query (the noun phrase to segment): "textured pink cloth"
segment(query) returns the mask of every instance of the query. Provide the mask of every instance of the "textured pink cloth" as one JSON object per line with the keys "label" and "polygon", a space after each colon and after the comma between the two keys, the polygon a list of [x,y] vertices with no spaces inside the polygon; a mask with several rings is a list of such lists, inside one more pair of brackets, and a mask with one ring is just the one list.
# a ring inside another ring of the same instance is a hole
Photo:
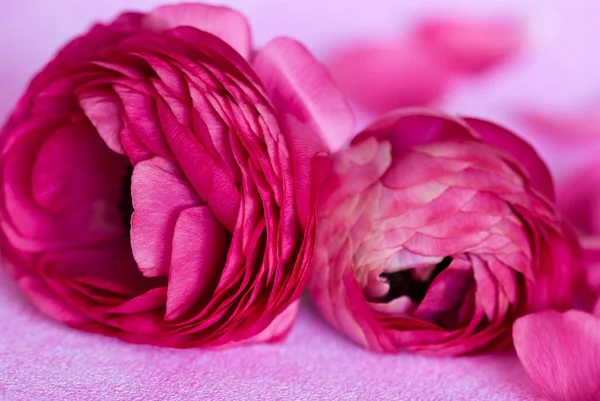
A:
{"label": "textured pink cloth", "polygon": [[363,350],[332,330],[321,320],[308,302],[303,304],[298,321],[288,340],[281,344],[252,346],[223,351],[179,350],[128,344],[114,339],[77,331],[51,321],[40,314],[20,295],[4,273],[0,273],[0,400],[112,400],[289,400],[490,400],[540,400],[514,354],[450,359],[407,355],[379,355]]}

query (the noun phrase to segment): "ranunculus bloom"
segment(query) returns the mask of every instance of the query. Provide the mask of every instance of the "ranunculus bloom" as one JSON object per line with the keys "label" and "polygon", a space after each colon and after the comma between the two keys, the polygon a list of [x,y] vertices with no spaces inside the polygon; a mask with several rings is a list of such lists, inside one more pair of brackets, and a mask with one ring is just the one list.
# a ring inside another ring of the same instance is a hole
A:
{"label": "ranunculus bloom", "polygon": [[352,133],[352,117],[340,93],[332,85],[325,70],[297,41],[276,38],[255,54],[252,49],[249,28],[243,16],[227,8],[192,4],[161,7],[148,14],[125,13],[109,25],[99,25],[67,46],[35,77],[3,130],[0,163],[2,177],[1,238],[7,268],[27,297],[46,315],[80,329],[112,335],[128,341],[180,347],[203,346],[218,347],[242,342],[273,341],[283,337],[292,323],[307,274],[307,263],[313,251],[314,224],[308,220],[309,160],[315,153],[327,150],[320,135],[334,148]]}
{"label": "ranunculus bloom", "polygon": [[506,129],[482,120],[452,118],[424,111],[398,111],[370,126],[353,140],[350,147],[329,158],[317,159],[320,181],[313,184],[320,189],[315,205],[317,235],[313,269],[309,286],[314,301],[325,318],[354,341],[375,351],[394,352],[398,350],[444,355],[496,350],[510,344],[512,322],[527,311],[550,307],[564,308],[570,305],[580,273],[580,250],[574,235],[555,211],[553,185],[547,168],[531,147]]}

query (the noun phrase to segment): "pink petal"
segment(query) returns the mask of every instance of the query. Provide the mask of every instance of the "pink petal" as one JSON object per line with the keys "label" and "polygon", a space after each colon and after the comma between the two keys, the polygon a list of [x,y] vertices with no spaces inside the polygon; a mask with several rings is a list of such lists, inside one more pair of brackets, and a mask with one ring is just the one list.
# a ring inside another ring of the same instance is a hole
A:
{"label": "pink petal", "polygon": [[[180,124],[164,103],[158,103],[158,111],[160,120],[168,142],[177,160],[182,171],[196,192],[210,208],[220,222],[232,232],[235,226],[240,206],[240,194],[231,171],[218,159],[213,159],[211,155],[197,139],[196,135],[201,136],[211,135],[207,132],[192,132],[189,127]],[[207,126],[198,126],[195,128],[208,130]]]}
{"label": "pink petal", "polygon": [[253,62],[253,66],[264,84],[271,101],[282,117],[283,128],[291,153],[295,182],[297,206],[300,219],[304,224],[308,215],[310,184],[311,158],[321,152],[325,152],[328,146],[330,150],[337,150],[354,135],[354,116],[344,98],[332,82],[325,68],[315,60],[305,47],[293,40],[286,38],[277,38],[268,43],[263,50],[258,53]]}
{"label": "pink petal", "polygon": [[206,295],[206,291],[215,285],[219,274],[223,269],[229,243],[229,234],[225,229],[215,218],[207,206],[200,206],[182,211],[175,226],[172,243],[172,251],[165,319],[169,320],[176,319],[182,316],[197,304]]}
{"label": "pink petal", "polygon": [[21,291],[27,295],[29,300],[44,314],[60,322],[76,326],[84,324],[90,320],[88,318],[63,300],[53,292],[49,286],[40,277],[24,276],[17,281],[17,283]]}
{"label": "pink petal", "polygon": [[89,125],[77,125],[73,124],[55,132],[44,142],[35,161],[31,175],[33,196],[37,203],[53,211],[59,211],[86,201],[91,202],[109,194],[118,192],[126,173],[127,159],[111,151]]}
{"label": "pink petal", "polygon": [[131,224],[131,246],[134,257],[140,270],[147,277],[164,276],[168,274],[171,259],[170,246],[177,218],[181,212],[187,208],[195,206],[201,203],[190,184],[186,181],[180,170],[174,163],[158,157],[143,161],[135,166],[132,177],[132,197],[134,208]]}
{"label": "pink petal", "polygon": [[415,38],[417,44],[429,50],[440,59],[440,63],[446,64],[458,72],[467,73],[480,73],[516,55],[526,40],[525,31],[522,24],[514,18],[502,18],[496,17],[477,20],[473,19],[461,19],[454,17],[427,18],[416,27]]}
{"label": "pink petal", "polygon": [[394,151],[402,151],[411,147],[423,145],[438,141],[457,141],[461,142],[477,140],[478,136],[463,120],[427,109],[402,109],[391,113],[372,124],[356,136],[352,141],[353,145],[372,136],[381,141],[390,141]]}
{"label": "pink petal", "polygon": [[[299,300],[292,303],[282,312],[262,331],[254,336],[253,336],[234,345],[273,342],[277,342],[283,340],[287,335],[291,329],[293,324],[296,319],[300,305],[300,301]],[[228,346],[233,345],[229,342]]]}
{"label": "pink petal", "polygon": [[122,108],[120,100],[111,91],[95,91],[93,92],[87,92],[79,96],[79,103],[84,112],[106,144],[111,149],[116,153],[125,154],[125,150],[121,142],[119,135],[123,125],[121,116]]}
{"label": "pink petal", "polygon": [[420,47],[404,43],[366,43],[339,50],[328,63],[334,77],[350,98],[370,111],[381,113],[400,107],[429,105],[441,97],[447,88],[450,80],[450,74],[446,67]]}
{"label": "pink petal", "polygon": [[156,8],[145,17],[142,24],[147,28],[152,30],[159,31],[167,30],[181,26],[189,26],[212,34],[218,37],[227,43],[245,58],[248,59],[251,51],[251,34],[249,25],[245,17],[240,13],[228,7],[199,4],[185,3],[187,4],[167,5]]}
{"label": "pink petal", "polygon": [[571,176],[559,182],[558,191],[558,204],[560,209],[571,223],[581,232],[588,234],[600,234],[600,163],[594,163],[585,167]]}
{"label": "pink petal", "polygon": [[600,140],[600,100],[596,100],[580,110],[569,112],[562,112],[554,110],[542,110],[526,108],[516,111],[516,117],[529,128],[536,132],[549,138],[555,139],[568,142],[579,141]]}
{"label": "pink petal", "polygon": [[[268,43],[256,56],[253,62],[253,66],[264,84],[271,100],[278,111],[283,114],[285,118],[290,118],[307,125],[324,140],[331,150],[335,151],[348,141],[354,133],[354,115],[342,94],[333,83],[325,67],[317,61],[303,45],[296,41],[288,38],[276,38]],[[288,139],[293,142],[295,152],[302,144],[312,146],[306,150],[318,151],[323,150],[316,138],[299,138],[301,133],[287,132]]]}
{"label": "pink petal", "polygon": [[500,126],[487,121],[473,118],[463,118],[481,137],[485,143],[502,149],[515,158],[520,164],[526,168],[530,176],[531,182],[535,188],[551,200],[555,199],[553,180],[549,170],[547,166],[532,146],[525,141],[508,130]]}
{"label": "pink petal", "polygon": [[552,400],[563,401],[597,401],[600,393],[600,319],[580,311],[572,310],[562,314],[555,311],[547,311],[526,316],[515,321],[513,334],[515,347],[518,355],[527,373],[545,396]]}

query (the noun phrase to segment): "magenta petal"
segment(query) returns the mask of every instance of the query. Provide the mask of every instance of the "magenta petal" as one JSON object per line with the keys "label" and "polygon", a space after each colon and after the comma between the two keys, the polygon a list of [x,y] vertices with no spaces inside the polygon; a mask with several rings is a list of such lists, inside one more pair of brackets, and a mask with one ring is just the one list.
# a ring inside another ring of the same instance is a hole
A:
{"label": "magenta petal", "polygon": [[600,163],[596,162],[590,164],[579,170],[566,179],[559,181],[558,190],[558,204],[560,209],[571,224],[573,224],[580,231],[587,234],[600,233],[600,173]]}
{"label": "magenta petal", "polygon": [[458,72],[467,73],[480,73],[511,57],[515,56],[523,45],[526,39],[524,27],[518,20],[498,17],[479,20],[452,18],[452,17],[426,19],[417,27],[416,35],[419,45],[429,50],[439,57],[441,63],[448,65]]}
{"label": "magenta petal", "polygon": [[310,181],[311,161],[314,156],[329,149],[333,151],[338,149],[351,138],[354,132],[354,116],[341,93],[333,84],[326,70],[300,43],[288,38],[278,38],[271,41],[254,59],[253,66],[264,84],[271,101],[280,114],[283,131],[290,150],[293,167],[297,209],[301,224],[305,225],[308,217],[310,190]]}
{"label": "magenta petal", "polygon": [[527,373],[545,396],[552,400],[569,401],[597,401],[600,394],[600,319],[580,311],[572,310],[562,314],[555,311],[546,311],[526,316],[517,320],[514,325],[514,343],[519,357]]}
{"label": "magenta petal", "polygon": [[84,112],[108,147],[114,151],[121,154],[125,154],[125,150],[120,139],[120,134],[123,124],[121,116],[122,108],[120,101],[114,94],[108,91],[97,91],[80,95],[79,100],[80,105]]}
{"label": "magenta petal", "polygon": [[[354,115],[342,94],[333,83],[325,67],[318,62],[303,45],[296,41],[288,38],[276,38],[268,43],[256,56],[253,62],[253,66],[264,84],[272,102],[278,111],[283,114],[285,118],[292,118],[303,124],[309,125],[327,144],[331,150],[337,150],[350,139],[354,132]],[[292,132],[287,133],[295,151],[299,150],[300,146],[309,144],[311,150],[318,145],[314,139],[297,137],[307,135],[307,132]]]}
{"label": "magenta petal", "polygon": [[577,142],[596,141],[600,140],[600,100],[591,103],[582,109],[570,114],[566,113],[558,113],[553,110],[543,110],[527,109],[519,110],[515,113],[517,118],[529,128],[543,136],[551,139],[560,140],[569,143]]}
{"label": "magenta petal", "polygon": [[426,109],[399,109],[378,120],[366,128],[353,139],[352,145],[373,136],[381,141],[390,141],[394,152],[406,150],[411,147],[424,145],[438,141],[473,141],[479,138],[478,134],[469,127],[465,121],[451,116]]}
{"label": "magenta petal", "polygon": [[229,244],[229,234],[221,224],[214,217],[208,207],[200,206],[183,211],[179,217],[175,226],[173,238],[171,265],[170,269],[165,318],[169,320],[176,319],[182,316],[202,298],[218,276],[225,261]]}
{"label": "magenta petal", "polygon": [[399,107],[420,106],[426,106],[441,98],[449,85],[451,76],[447,67],[426,51],[419,46],[403,43],[366,43],[339,50],[329,62],[329,66],[335,79],[353,101],[370,111],[379,112],[386,112]]}
{"label": "magenta petal", "polygon": [[71,126],[60,129],[48,137],[41,147],[34,164],[31,174],[31,184],[33,196],[37,203],[52,211],[64,210],[87,201],[92,202],[117,191],[122,182],[122,178],[126,171],[127,159],[111,151],[89,125],[72,124]]}
{"label": "magenta petal", "polygon": [[555,194],[553,181],[549,169],[532,146],[525,141],[504,128],[490,122],[474,118],[463,118],[481,137],[485,143],[502,149],[519,161],[520,164],[526,168],[530,176],[531,182],[535,188],[551,200],[555,200]]}
{"label": "magenta petal", "polygon": [[245,58],[249,59],[251,48],[251,36],[249,24],[244,16],[240,13],[228,7],[186,3],[188,4],[167,5],[156,8],[144,18],[143,25],[148,28],[155,30],[166,30],[182,26],[189,26],[212,34],[218,37],[227,43]]}
{"label": "magenta petal", "polygon": [[132,177],[132,197],[134,208],[131,223],[131,245],[133,254],[140,270],[146,277],[165,276],[169,272],[171,239],[177,218],[184,209],[195,206],[201,203],[191,186],[185,179],[175,164],[159,157],[155,157],[149,160],[143,161],[135,166]]}
{"label": "magenta petal", "polygon": [[54,293],[46,283],[41,278],[30,276],[24,276],[18,280],[18,286],[28,297],[31,302],[41,311],[48,316],[61,322],[75,326],[85,324],[89,319],[84,315],[71,306]]}

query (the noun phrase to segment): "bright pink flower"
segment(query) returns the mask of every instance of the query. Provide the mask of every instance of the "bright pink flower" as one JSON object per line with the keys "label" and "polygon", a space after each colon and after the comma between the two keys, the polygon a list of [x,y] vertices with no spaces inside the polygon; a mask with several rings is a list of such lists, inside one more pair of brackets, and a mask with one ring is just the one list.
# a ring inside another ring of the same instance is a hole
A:
{"label": "bright pink flower", "polygon": [[546,311],[522,317],[514,323],[514,343],[519,357],[526,371],[545,397],[553,401],[598,401],[600,394],[600,318],[581,311],[572,310],[562,314],[555,311]]}
{"label": "bright pink flower", "polygon": [[579,249],[575,236],[555,211],[553,185],[548,169],[529,145],[507,130],[484,120],[452,118],[424,111],[397,111],[370,126],[353,140],[350,147],[329,158],[317,158],[319,194],[316,199],[317,239],[309,289],[319,310],[328,321],[356,342],[375,351],[394,352],[399,349],[431,354],[449,355],[499,349],[511,343],[511,326],[515,319],[529,311],[548,307],[569,308],[581,272]]}
{"label": "bright pink flower", "polygon": [[421,47],[405,43],[372,43],[354,44],[348,47],[338,50],[328,63],[334,77],[344,91],[359,105],[369,111],[380,113],[389,111],[399,107],[416,106],[425,106],[437,101],[447,89],[450,82],[450,74],[447,68],[432,55]]}
{"label": "bright pink flower", "polygon": [[309,163],[313,154],[327,150],[320,137],[336,148],[352,133],[352,116],[340,93],[333,87],[324,68],[298,42],[283,38],[275,39],[258,52],[252,51],[249,27],[242,15],[228,8],[191,4],[161,7],[147,14],[125,13],[109,25],[98,25],[66,46],[34,79],[3,130],[0,163],[2,190],[0,202],[2,248],[9,272],[29,299],[48,316],[80,329],[112,335],[128,341],[179,347],[204,346],[218,347],[243,342],[276,341],[289,331],[304,284],[314,240],[314,224],[309,219]]}
{"label": "bright pink flower", "polygon": [[445,17],[432,17],[422,20],[415,29],[415,37],[418,44],[436,55],[440,63],[446,64],[453,71],[463,73],[481,73],[515,56],[521,49],[526,39],[525,31],[520,21],[514,18],[492,18],[468,19],[449,16]]}

